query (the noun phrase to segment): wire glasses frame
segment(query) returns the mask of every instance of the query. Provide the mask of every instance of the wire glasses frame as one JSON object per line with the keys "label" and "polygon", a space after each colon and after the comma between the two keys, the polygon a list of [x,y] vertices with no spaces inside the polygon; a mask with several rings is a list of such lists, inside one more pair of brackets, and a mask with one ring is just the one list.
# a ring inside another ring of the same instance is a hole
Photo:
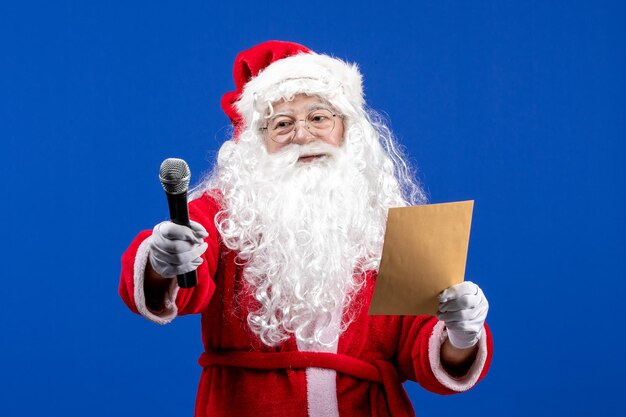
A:
{"label": "wire glasses frame", "polygon": [[308,113],[305,119],[297,119],[288,115],[279,115],[269,119],[267,126],[260,129],[267,132],[271,140],[277,143],[282,144],[290,143],[296,136],[298,122],[303,121],[305,127],[310,134],[316,137],[322,138],[331,134],[335,127],[337,114],[327,109],[316,109]]}

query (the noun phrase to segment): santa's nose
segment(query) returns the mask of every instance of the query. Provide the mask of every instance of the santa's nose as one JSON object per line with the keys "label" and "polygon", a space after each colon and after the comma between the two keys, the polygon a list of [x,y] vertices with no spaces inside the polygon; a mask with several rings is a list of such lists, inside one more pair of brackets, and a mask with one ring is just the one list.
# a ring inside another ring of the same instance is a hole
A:
{"label": "santa's nose", "polygon": [[307,128],[305,120],[298,120],[296,123],[294,137],[292,143],[306,144],[310,142],[316,138]]}

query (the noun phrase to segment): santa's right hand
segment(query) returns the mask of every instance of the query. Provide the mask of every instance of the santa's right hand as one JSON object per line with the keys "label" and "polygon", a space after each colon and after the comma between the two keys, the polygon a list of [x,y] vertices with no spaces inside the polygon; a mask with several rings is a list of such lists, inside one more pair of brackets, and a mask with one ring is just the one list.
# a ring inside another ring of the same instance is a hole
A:
{"label": "santa's right hand", "polygon": [[153,230],[149,254],[149,259],[152,267],[156,273],[165,278],[172,278],[178,275],[193,271],[203,262],[201,255],[206,251],[208,244],[203,240],[209,235],[203,226],[197,222],[191,221],[189,227],[176,224],[170,221],[165,221],[156,225]]}

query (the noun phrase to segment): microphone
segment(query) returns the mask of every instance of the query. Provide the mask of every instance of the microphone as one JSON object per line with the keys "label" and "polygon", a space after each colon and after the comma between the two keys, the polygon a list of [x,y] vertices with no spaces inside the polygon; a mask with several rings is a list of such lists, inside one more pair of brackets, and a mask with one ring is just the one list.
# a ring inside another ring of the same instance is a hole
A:
{"label": "microphone", "polygon": [[[176,224],[190,227],[187,199],[187,193],[191,175],[190,170],[187,164],[184,160],[176,158],[168,158],[161,163],[159,177],[162,185],[167,197],[171,221]],[[177,275],[177,281],[180,288],[189,288],[194,287],[197,283],[197,275],[195,270],[184,274]]]}

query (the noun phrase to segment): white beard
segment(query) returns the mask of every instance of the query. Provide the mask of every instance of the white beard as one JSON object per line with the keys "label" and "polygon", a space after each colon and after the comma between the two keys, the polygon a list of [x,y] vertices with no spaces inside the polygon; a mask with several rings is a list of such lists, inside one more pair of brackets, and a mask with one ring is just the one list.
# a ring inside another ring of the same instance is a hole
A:
{"label": "white beard", "polygon": [[[227,209],[218,216],[218,226],[227,247],[239,251],[239,258],[247,262],[243,274],[261,308],[248,315],[249,326],[266,345],[274,346],[294,334],[300,342],[330,345],[337,340],[321,340],[322,332],[330,324],[333,312],[349,304],[364,282],[363,270],[378,267],[384,229],[385,213],[371,203],[370,195],[374,192],[352,157],[348,156],[345,147],[339,148],[317,142],[311,146],[292,145],[271,156],[263,150],[256,155],[256,166],[244,173],[245,177],[222,189]],[[327,153],[333,155],[306,163],[297,161],[301,154]],[[315,332],[309,331],[313,322],[317,323]],[[343,331],[349,323],[349,318],[342,326]]]}
{"label": "white beard", "polygon": [[[394,176],[394,165],[373,131],[356,125],[346,133],[344,146],[338,148],[322,143],[302,146],[291,145],[270,156],[254,131],[244,132],[237,144],[227,141],[219,152],[216,172],[201,185],[200,190],[219,189],[224,209],[216,215],[216,224],[226,247],[239,253],[238,258],[244,265],[244,276],[249,292],[260,306],[248,314],[248,325],[266,346],[276,346],[294,334],[300,344],[331,346],[359,312],[355,297],[364,284],[364,271],[379,269],[388,207],[406,205],[399,180]],[[325,339],[324,330],[331,325],[332,314],[341,311],[345,311],[334,340]],[[298,162],[298,156],[325,152],[333,155],[307,163]]]}

